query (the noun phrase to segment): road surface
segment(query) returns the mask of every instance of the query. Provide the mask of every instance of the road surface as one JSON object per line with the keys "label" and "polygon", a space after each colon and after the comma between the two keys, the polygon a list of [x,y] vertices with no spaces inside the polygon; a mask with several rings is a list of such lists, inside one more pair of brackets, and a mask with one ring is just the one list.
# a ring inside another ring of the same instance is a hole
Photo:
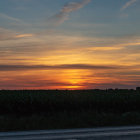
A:
{"label": "road surface", "polygon": [[13,132],[1,132],[0,135],[0,140],[140,140],[140,126],[136,126],[132,127],[130,126],[128,127],[113,127],[99,128],[95,128],[77,129],[73,129],[55,130],[47,130],[31,131]]}

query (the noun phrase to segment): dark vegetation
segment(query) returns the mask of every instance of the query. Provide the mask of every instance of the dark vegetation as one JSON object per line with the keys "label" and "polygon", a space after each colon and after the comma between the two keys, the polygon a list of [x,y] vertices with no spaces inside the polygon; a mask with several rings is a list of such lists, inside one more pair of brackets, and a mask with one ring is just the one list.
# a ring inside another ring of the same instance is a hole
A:
{"label": "dark vegetation", "polygon": [[0,131],[19,130],[47,129],[75,128],[86,127],[106,126],[121,125],[136,125],[140,124],[140,93],[139,89],[137,90],[120,90],[118,89],[114,90],[111,89],[107,90],[0,90]]}

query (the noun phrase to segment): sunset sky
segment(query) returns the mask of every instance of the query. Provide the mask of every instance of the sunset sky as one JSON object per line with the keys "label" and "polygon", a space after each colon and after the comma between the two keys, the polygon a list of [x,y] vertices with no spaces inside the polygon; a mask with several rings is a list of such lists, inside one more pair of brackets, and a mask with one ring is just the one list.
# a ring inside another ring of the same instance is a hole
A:
{"label": "sunset sky", "polygon": [[108,88],[135,88],[136,86],[140,86],[140,0],[0,0],[0,89],[90,89],[99,88],[103,89]]}

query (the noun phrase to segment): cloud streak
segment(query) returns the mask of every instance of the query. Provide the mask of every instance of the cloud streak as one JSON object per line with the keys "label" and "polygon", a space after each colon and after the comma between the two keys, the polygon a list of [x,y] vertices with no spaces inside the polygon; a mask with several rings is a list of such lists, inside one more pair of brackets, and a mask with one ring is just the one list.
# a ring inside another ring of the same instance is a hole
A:
{"label": "cloud streak", "polygon": [[40,70],[55,69],[116,69],[122,67],[120,66],[113,66],[101,65],[97,65],[81,64],[65,64],[61,65],[0,65],[0,71],[10,71],[25,70]]}
{"label": "cloud streak", "polygon": [[13,17],[3,13],[0,13],[0,18],[2,21],[11,22],[8,24],[15,25],[23,27],[31,26],[31,25],[25,22],[20,19]]}
{"label": "cloud streak", "polygon": [[11,40],[19,39],[23,38],[27,38],[32,37],[35,35],[33,34],[29,34],[21,33],[11,30],[3,28],[0,28],[0,41]]}
{"label": "cloud streak", "polygon": [[121,9],[121,11],[125,10],[126,9],[136,2],[138,1],[136,0],[131,0],[127,2]]}
{"label": "cloud streak", "polygon": [[82,8],[90,2],[92,1],[90,0],[83,0],[80,2],[71,2],[63,6],[63,7],[58,14],[57,14],[49,19],[49,23],[54,25],[55,26],[62,24],[66,19],[67,21],[70,13],[78,10]]}

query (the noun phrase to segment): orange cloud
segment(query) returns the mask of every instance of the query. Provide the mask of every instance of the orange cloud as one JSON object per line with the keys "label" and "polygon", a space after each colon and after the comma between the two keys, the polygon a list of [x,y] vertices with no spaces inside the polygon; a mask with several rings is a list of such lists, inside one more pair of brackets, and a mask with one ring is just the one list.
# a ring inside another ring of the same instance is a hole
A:
{"label": "orange cloud", "polygon": [[15,36],[17,37],[15,38],[21,38],[28,37],[32,37],[34,35],[32,34],[20,34]]}

